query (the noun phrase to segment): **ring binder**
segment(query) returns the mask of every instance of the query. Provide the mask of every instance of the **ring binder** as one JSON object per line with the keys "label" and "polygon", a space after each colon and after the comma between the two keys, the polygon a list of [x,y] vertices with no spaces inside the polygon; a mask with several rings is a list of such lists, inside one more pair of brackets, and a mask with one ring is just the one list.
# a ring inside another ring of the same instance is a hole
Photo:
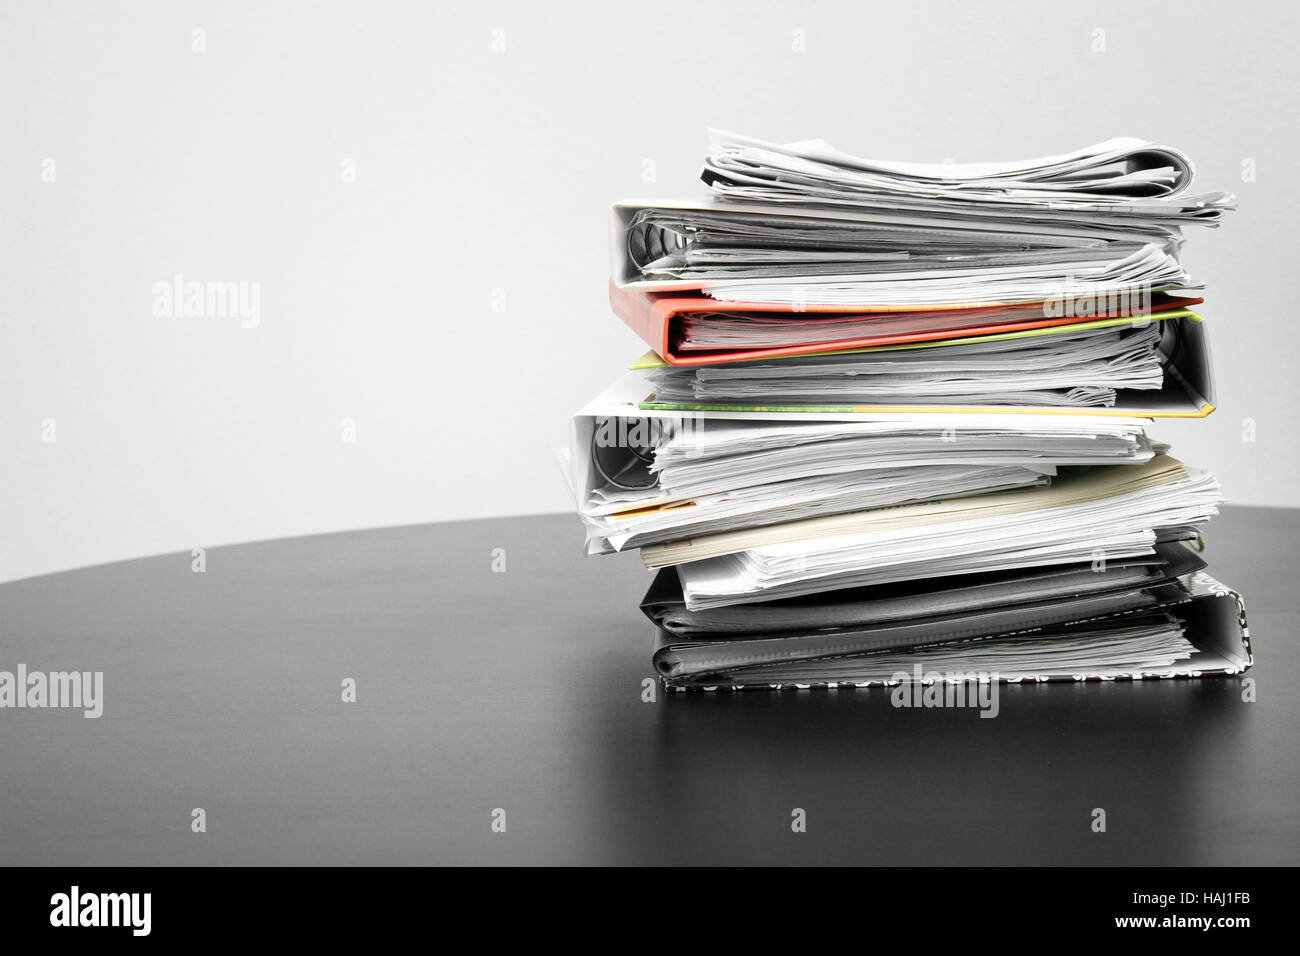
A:
{"label": "ring binder", "polygon": [[[591,554],[638,548],[647,566],[660,569],[641,607],[656,625],[655,671],[672,690],[887,686],[910,664],[989,669],[985,682],[1143,679],[1235,674],[1253,665],[1243,599],[1206,574],[1201,529],[1223,497],[1213,476],[1178,462],[1145,429],[1151,419],[1207,417],[1216,402],[1200,285],[1178,261],[1185,225],[1215,226],[1236,203],[1226,192],[1191,193],[1195,168],[1182,151],[1134,139],[1114,140],[1058,156],[1016,162],[940,166],[861,159],[817,141],[780,145],[714,131],[702,175],[711,199],[616,202],[611,211],[610,307],[652,349],[571,424],[572,485]],[[597,438],[611,427],[643,436],[606,447]]]}

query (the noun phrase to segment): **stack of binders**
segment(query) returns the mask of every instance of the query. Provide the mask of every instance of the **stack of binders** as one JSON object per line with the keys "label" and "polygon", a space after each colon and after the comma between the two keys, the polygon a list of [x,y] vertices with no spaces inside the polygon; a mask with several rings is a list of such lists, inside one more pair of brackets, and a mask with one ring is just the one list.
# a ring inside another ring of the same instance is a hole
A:
{"label": "stack of binders", "polygon": [[612,309],[652,347],[620,380],[573,418],[569,456],[575,499],[591,555],[637,548],[655,577],[640,607],[657,632],[652,665],[670,689],[888,685],[912,670],[997,681],[1144,678],[1240,673],[1253,663],[1241,597],[1206,574],[1200,531],[1223,499],[1214,476],[1178,461],[1147,429],[1156,417],[1206,417],[1214,402],[1200,291],[1179,260],[1183,226],[1215,226],[1234,201],[1223,193],[1192,193],[1193,166],[1184,153],[1140,140],[1113,140],[1066,155],[1009,163],[921,165],[861,159],[815,141],[782,146],[715,132],[702,176],[714,194],[704,200],[618,203],[613,210]]}

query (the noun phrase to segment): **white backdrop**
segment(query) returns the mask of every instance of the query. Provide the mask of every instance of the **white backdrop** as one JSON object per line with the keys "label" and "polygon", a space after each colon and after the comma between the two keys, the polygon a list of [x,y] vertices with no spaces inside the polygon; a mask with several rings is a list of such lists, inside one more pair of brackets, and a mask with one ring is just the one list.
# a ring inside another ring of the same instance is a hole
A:
{"label": "white backdrop", "polygon": [[[1192,230],[1185,260],[1211,287],[1207,305],[1221,407],[1209,420],[1157,427],[1185,460],[1215,468],[1234,502],[1296,505],[1297,329],[1289,281],[1295,270],[1297,114],[1296,6],[1204,4],[889,3],[417,4],[102,3],[64,5],[43,0],[0,7],[0,83],[6,110],[0,145],[0,388],[4,457],[0,580],[169,550],[366,526],[562,510],[569,504],[550,451],[564,440],[566,418],[644,347],[606,308],[607,204],[628,196],[692,194],[709,124],[774,140],[823,136],[846,150],[893,159],[977,161],[1056,153],[1117,135],[1142,136],[1189,150],[1205,185],[1238,192],[1242,207],[1221,230]],[[260,297],[256,318],[186,318],[156,307],[155,284],[186,280],[236,282]]]}

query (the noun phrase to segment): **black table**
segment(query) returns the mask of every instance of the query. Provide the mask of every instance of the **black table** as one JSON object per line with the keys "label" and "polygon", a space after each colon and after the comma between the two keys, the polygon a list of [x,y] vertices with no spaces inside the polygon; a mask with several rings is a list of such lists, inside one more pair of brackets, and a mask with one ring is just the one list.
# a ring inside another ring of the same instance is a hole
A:
{"label": "black table", "polygon": [[[980,719],[974,710],[897,710],[880,689],[643,696],[651,634],[636,605],[650,578],[634,554],[584,559],[576,517],[542,516],[372,530],[210,549],[201,574],[185,552],[0,585],[0,669],[104,671],[105,711],[97,721],[69,711],[0,710],[0,862],[11,864],[900,863],[1062,863],[1235,864],[1300,862],[1296,733],[1300,730],[1296,577],[1291,557],[1300,533],[1300,510],[1229,508],[1208,529],[1210,570],[1247,597],[1256,657],[1257,702],[1243,702],[1240,678],[1004,687],[997,719]],[[192,808],[206,811],[206,833],[191,832]],[[1089,827],[1098,806],[1107,812],[1107,833]],[[356,680],[356,703],[342,701],[344,678]],[[807,832],[792,832],[794,809],[806,811]],[[505,550],[505,573],[492,570],[497,547]],[[505,810],[505,833],[491,827],[497,809]]]}

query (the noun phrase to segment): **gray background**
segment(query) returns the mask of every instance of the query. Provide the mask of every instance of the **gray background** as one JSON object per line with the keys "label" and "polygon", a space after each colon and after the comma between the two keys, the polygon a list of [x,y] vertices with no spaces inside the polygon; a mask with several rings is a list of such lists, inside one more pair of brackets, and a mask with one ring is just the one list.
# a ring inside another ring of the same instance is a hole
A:
{"label": "gray background", "polygon": [[[563,440],[566,418],[644,347],[606,308],[606,208],[617,197],[692,193],[709,124],[775,140],[822,136],[848,150],[890,158],[973,161],[1055,153],[1117,135],[1137,135],[1188,149],[1206,186],[1237,191],[1243,206],[1220,231],[1193,230],[1186,260],[1212,286],[1208,305],[1221,409],[1207,421],[1159,425],[1186,460],[1215,468],[1234,502],[1294,505],[1296,325],[1291,306],[1298,76],[1295,4],[793,3],[659,3],[649,4],[186,3],[78,4],[8,1],[0,11],[0,86],[6,120],[0,142],[0,372],[4,494],[0,496],[0,580],[160,551],[337,529],[565,509],[567,500],[549,454]],[[261,283],[261,325],[245,330],[235,320],[154,318],[151,287],[174,276]],[[356,421],[356,442],[341,441],[341,419]],[[1243,419],[1253,419],[1259,440],[1243,442]],[[55,421],[57,442],[40,441],[45,420]],[[1243,160],[1254,160],[1257,181],[1242,182]],[[206,52],[193,52],[194,29],[205,30]]]}

